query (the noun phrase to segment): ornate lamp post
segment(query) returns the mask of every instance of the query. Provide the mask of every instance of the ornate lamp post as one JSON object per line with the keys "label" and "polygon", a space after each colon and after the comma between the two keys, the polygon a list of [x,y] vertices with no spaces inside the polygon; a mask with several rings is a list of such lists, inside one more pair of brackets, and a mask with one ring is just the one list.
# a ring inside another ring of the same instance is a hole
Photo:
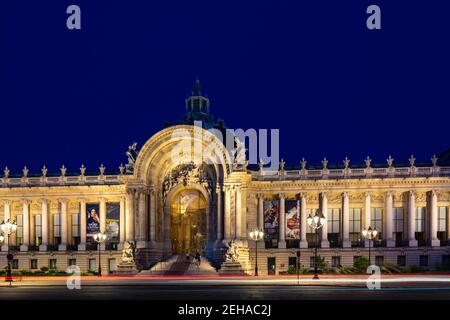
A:
{"label": "ornate lamp post", "polygon": [[371,264],[371,240],[372,240],[377,237],[378,232],[376,229],[372,229],[369,225],[369,227],[366,231],[366,229],[362,230],[362,233],[363,237],[368,239],[369,257],[369,267]]}
{"label": "ornate lamp post", "polygon": [[105,242],[105,241],[107,237],[106,233],[99,232],[95,234],[94,233],[93,237],[95,241],[96,241],[98,245],[99,259],[98,276],[101,276],[101,243]]}
{"label": "ornate lamp post", "polygon": [[[16,231],[17,229],[17,223],[8,219],[6,222],[2,221],[1,225],[0,223],[0,228],[3,233],[7,235],[8,239],[8,244],[7,242],[8,248],[8,256],[7,254],[8,266],[5,281],[9,282],[10,286],[13,280],[12,277],[11,267],[11,263],[13,259],[13,255],[10,252],[10,245],[9,247],[10,241],[10,235]],[[4,236],[2,236],[3,238],[3,242],[4,240]]]}
{"label": "ornate lamp post", "polygon": [[326,218],[324,217],[322,213],[317,213],[313,216],[311,216],[311,213],[307,218],[307,222],[310,228],[311,228],[315,231],[315,235],[316,241],[314,255],[315,253],[314,270],[314,274],[313,279],[319,279],[318,272],[317,258],[318,250],[319,235],[319,231],[323,226],[326,222]]}
{"label": "ornate lamp post", "polygon": [[255,276],[258,276],[258,241],[259,241],[263,238],[264,234],[265,233],[257,228],[254,229],[254,230],[249,233],[250,239],[254,240],[255,241],[256,251],[255,270]]}

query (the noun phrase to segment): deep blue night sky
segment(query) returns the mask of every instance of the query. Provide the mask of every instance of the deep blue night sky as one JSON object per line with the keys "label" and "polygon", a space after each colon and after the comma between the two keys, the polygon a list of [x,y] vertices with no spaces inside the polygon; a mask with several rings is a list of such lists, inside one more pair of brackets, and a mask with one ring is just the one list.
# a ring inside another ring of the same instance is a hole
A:
{"label": "deep blue night sky", "polygon": [[[95,171],[102,162],[110,170],[127,161],[124,153],[128,145],[135,140],[141,145],[163,126],[164,121],[173,121],[185,114],[184,101],[198,75],[211,101],[212,113],[233,128],[280,128],[281,156],[290,164],[297,164],[303,155],[310,163],[319,163],[324,155],[333,163],[341,164],[344,156],[360,164],[368,154],[377,162],[383,162],[390,153],[397,162],[406,162],[412,152],[419,161],[429,162],[430,157],[449,148],[450,125],[450,73],[449,24],[450,0],[417,1],[336,1],[259,0],[255,1],[84,1],[78,0],[30,1],[2,1],[0,8],[0,76],[1,136],[0,169],[6,165],[18,173],[25,164],[36,173],[45,163],[51,171],[57,171],[62,164],[76,172],[82,163]],[[82,31],[71,31],[66,28],[66,7],[71,4],[80,5],[82,12]],[[377,3],[382,9],[382,30],[371,31],[366,28],[366,7]]]}

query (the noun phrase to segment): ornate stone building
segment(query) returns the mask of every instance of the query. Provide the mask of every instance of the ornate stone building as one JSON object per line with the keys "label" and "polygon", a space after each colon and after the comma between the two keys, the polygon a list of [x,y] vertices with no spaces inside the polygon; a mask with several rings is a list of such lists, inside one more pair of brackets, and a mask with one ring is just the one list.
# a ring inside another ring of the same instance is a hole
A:
{"label": "ornate stone building", "polygon": [[[13,268],[31,270],[47,267],[63,270],[74,263],[84,271],[97,269],[98,257],[96,244],[92,240],[92,232],[99,230],[108,232],[108,240],[102,246],[102,264],[113,273],[121,263],[124,242],[136,243],[136,262],[139,269],[147,269],[156,262],[178,253],[200,250],[217,268],[221,265],[228,243],[233,239],[241,249],[240,262],[248,273],[252,272],[255,261],[255,243],[248,239],[248,232],[257,227],[265,231],[265,240],[259,243],[258,262],[261,274],[285,271],[294,263],[297,250],[301,250],[301,264],[307,268],[311,266],[314,245],[320,246],[320,254],[331,266],[352,265],[355,257],[368,255],[368,244],[361,236],[362,229],[371,226],[380,232],[373,244],[372,257],[377,264],[418,265],[431,268],[450,261],[449,233],[450,225],[450,151],[434,157],[429,164],[417,164],[412,156],[407,165],[396,166],[390,156],[385,165],[372,165],[368,158],[363,165],[351,166],[348,158],[339,166],[329,166],[326,158],[319,167],[311,167],[303,160],[298,168],[285,168],[283,161],[279,170],[271,171],[261,166],[253,169],[228,164],[229,152],[215,135],[204,129],[215,128],[222,132],[225,128],[222,121],[214,121],[209,112],[209,99],[202,96],[198,82],[193,95],[186,100],[187,114],[179,124],[170,125],[155,134],[137,152],[135,144],[128,151],[129,163],[114,174],[108,174],[102,164],[97,175],[88,175],[84,166],[75,174],[69,174],[64,166],[57,175],[48,174],[45,166],[39,175],[31,175],[26,167],[20,175],[12,175],[6,167],[0,182],[0,218],[16,220],[19,229],[2,246],[0,264],[5,266],[8,247],[14,252]],[[182,161],[186,155],[172,157],[181,142],[206,147],[213,144],[217,151],[207,159],[202,155],[201,162]],[[318,241],[306,222],[307,215],[322,212],[327,219]],[[191,125],[198,120],[203,122],[204,130]],[[195,130],[202,130],[201,139],[195,134]],[[181,129],[186,135],[173,134]]]}

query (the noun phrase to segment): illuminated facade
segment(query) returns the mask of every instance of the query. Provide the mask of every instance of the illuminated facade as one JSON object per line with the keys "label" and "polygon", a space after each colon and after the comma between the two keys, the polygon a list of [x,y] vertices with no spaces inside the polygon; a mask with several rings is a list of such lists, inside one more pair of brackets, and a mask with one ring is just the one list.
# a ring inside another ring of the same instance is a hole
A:
{"label": "illuminated facade", "polygon": [[[108,241],[102,245],[102,263],[111,272],[117,271],[122,261],[122,249],[128,240],[136,244],[136,264],[139,269],[147,269],[158,261],[174,254],[199,250],[218,268],[222,264],[227,244],[233,239],[243,253],[238,258],[246,273],[253,273],[256,244],[248,239],[248,232],[256,227],[265,230],[265,240],[259,243],[258,262],[261,274],[284,272],[294,263],[297,249],[301,251],[301,264],[308,269],[312,261],[314,244],[320,246],[320,255],[332,266],[351,266],[356,257],[368,254],[368,242],[361,238],[361,230],[370,226],[379,230],[379,237],[373,242],[372,256],[374,262],[423,266],[431,269],[450,261],[449,231],[450,227],[450,152],[433,158],[429,165],[416,164],[412,157],[406,166],[395,166],[391,157],[384,166],[372,166],[370,158],[361,166],[351,166],[347,158],[341,166],[329,166],[325,159],[320,167],[311,167],[303,160],[298,168],[288,169],[281,163],[279,170],[236,168],[226,162],[227,150],[215,136],[203,129],[209,143],[213,142],[218,150],[208,165],[173,160],[173,150],[182,140],[191,145],[206,144],[205,139],[197,140],[191,121],[200,120],[209,128],[223,128],[223,123],[213,121],[209,114],[209,101],[198,89],[186,102],[188,113],[182,123],[169,126],[153,135],[140,149],[129,173],[124,165],[114,174],[107,173],[104,167],[100,167],[98,175],[87,175],[83,166],[78,174],[69,174],[64,166],[57,175],[50,175],[44,167],[40,175],[30,175],[26,167],[19,176],[10,174],[6,168],[0,182],[0,218],[16,220],[18,227],[16,233],[3,244],[0,259],[1,265],[5,265],[8,246],[14,253],[13,269],[35,270],[46,266],[64,271],[70,264],[77,264],[83,271],[96,270],[98,256],[96,244],[92,240],[92,233],[100,230],[108,232]],[[327,219],[318,241],[306,223],[307,215],[322,211]],[[181,129],[188,133],[189,137],[178,138],[173,132]]]}

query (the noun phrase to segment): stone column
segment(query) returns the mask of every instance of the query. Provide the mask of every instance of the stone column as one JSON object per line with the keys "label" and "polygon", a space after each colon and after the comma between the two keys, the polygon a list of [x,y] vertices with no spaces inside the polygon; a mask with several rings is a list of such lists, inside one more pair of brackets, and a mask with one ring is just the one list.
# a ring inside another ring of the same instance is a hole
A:
{"label": "stone column", "polygon": [[[100,198],[99,208],[100,212],[100,232],[105,233],[106,233],[106,199],[104,198]],[[105,242],[104,242],[100,244],[100,246],[101,250],[105,250]]]}
{"label": "stone column", "polygon": [[29,204],[30,204],[28,200],[22,200],[23,212],[22,211],[23,223],[23,242],[21,246],[20,247],[20,251],[28,251],[30,243],[30,219]]}
{"label": "stone column", "polygon": [[264,231],[264,211],[263,213],[264,207],[264,195],[262,194],[258,194],[258,228],[263,231]]}
{"label": "stone column", "polygon": [[78,250],[81,251],[85,251],[86,249],[86,233],[87,221],[86,204],[86,200],[82,198],[79,199],[80,211],[80,243],[78,246]]}
{"label": "stone column", "polygon": [[48,200],[46,199],[41,199],[41,214],[42,234],[42,242],[40,246],[39,247],[39,251],[45,251],[47,250],[49,235],[49,226],[48,221],[49,223],[48,210]]}
{"label": "stone column", "polygon": [[216,239],[219,241],[221,241],[223,236],[222,229],[223,225],[222,224],[222,192],[221,187],[217,187],[216,189],[217,201],[216,212],[217,230]]}
{"label": "stone column", "polygon": [[100,232],[106,232],[106,202],[105,198],[100,198],[99,208],[100,212]]}
{"label": "stone column", "polygon": [[431,245],[432,247],[436,247],[440,246],[440,241],[437,237],[438,227],[438,211],[437,198],[437,194],[436,190],[432,190],[430,196],[430,207],[431,211],[430,220],[431,218],[430,225],[430,235]]}
{"label": "stone column", "polygon": [[126,239],[125,224],[125,201],[124,197],[121,197],[120,200],[120,207],[119,235],[119,249],[123,249],[124,243]]}
{"label": "stone column", "polygon": [[285,233],[286,228],[286,224],[285,217],[286,217],[285,210],[285,196],[284,192],[279,194],[280,204],[280,210],[279,229],[279,237],[278,248],[286,248]]}
{"label": "stone column", "polygon": [[156,201],[155,197],[156,193],[153,189],[149,189],[149,201],[150,211],[149,216],[150,214],[150,218],[149,229],[150,227],[149,234],[149,238],[151,243],[155,242],[156,240]]}
{"label": "stone column", "polygon": [[[11,203],[9,200],[4,200],[4,217],[3,219],[5,223],[11,217],[10,213]],[[5,238],[2,247],[2,251],[7,251],[8,249],[9,242],[8,236],[5,235]]]}
{"label": "stone column", "polygon": [[306,239],[307,229],[307,223],[306,218],[307,220],[306,209],[306,193],[301,193],[300,196],[300,209],[299,207],[300,212],[299,216],[300,220],[300,248],[308,248],[308,243]]}
{"label": "stone column", "polygon": [[[364,203],[364,229],[369,229],[367,228],[371,227],[371,197],[370,192],[366,192],[365,194]],[[367,247],[369,246],[369,241],[370,240],[366,239],[364,241],[364,246]]]}
{"label": "stone column", "polygon": [[126,240],[129,241],[134,241],[134,194],[133,190],[127,190],[126,201],[126,213],[125,211],[126,219]]}
{"label": "stone column", "polygon": [[235,229],[234,236],[235,234],[235,239],[241,239],[242,237],[242,233],[241,235],[242,229],[242,205],[241,188],[237,187],[235,192],[236,202],[235,206],[236,208],[235,225]]}
{"label": "stone column", "polygon": [[137,246],[140,248],[145,248],[146,246],[147,234],[147,230],[146,225],[147,227],[146,216],[146,196],[145,192],[141,191],[138,195],[139,199],[138,206],[138,208],[139,223],[138,234],[136,234],[137,241],[138,239]]}
{"label": "stone column", "polygon": [[415,192],[411,190],[409,193],[409,197],[408,216],[408,236],[409,246],[412,247],[416,247],[418,246],[418,242],[415,238],[415,218],[416,214],[415,197]]}
{"label": "stone column", "polygon": [[386,243],[387,247],[395,247],[395,241],[393,237],[393,217],[393,192],[389,190],[386,194],[386,234],[387,232],[386,239]]}
{"label": "stone column", "polygon": [[321,208],[323,216],[326,218],[327,222],[323,225],[322,230],[322,236],[321,247],[324,248],[329,248],[328,233],[328,205],[327,196],[325,192],[322,192],[321,197],[322,202],[321,204]]}
{"label": "stone column", "polygon": [[351,246],[351,242],[349,236],[349,222],[350,218],[349,209],[349,196],[348,192],[344,192],[342,196],[343,196],[343,218],[342,216],[343,221],[342,222],[343,240],[342,244],[343,248],[350,248]]}
{"label": "stone column", "polygon": [[224,216],[224,236],[227,243],[231,238],[231,210],[231,189],[228,185],[227,187],[226,185],[224,195],[225,193],[225,206],[224,211],[225,209]]}
{"label": "stone column", "polygon": [[60,251],[65,251],[67,247],[68,232],[67,209],[67,200],[65,199],[60,199],[61,209],[60,217],[61,221],[61,243],[58,247],[59,252]]}

